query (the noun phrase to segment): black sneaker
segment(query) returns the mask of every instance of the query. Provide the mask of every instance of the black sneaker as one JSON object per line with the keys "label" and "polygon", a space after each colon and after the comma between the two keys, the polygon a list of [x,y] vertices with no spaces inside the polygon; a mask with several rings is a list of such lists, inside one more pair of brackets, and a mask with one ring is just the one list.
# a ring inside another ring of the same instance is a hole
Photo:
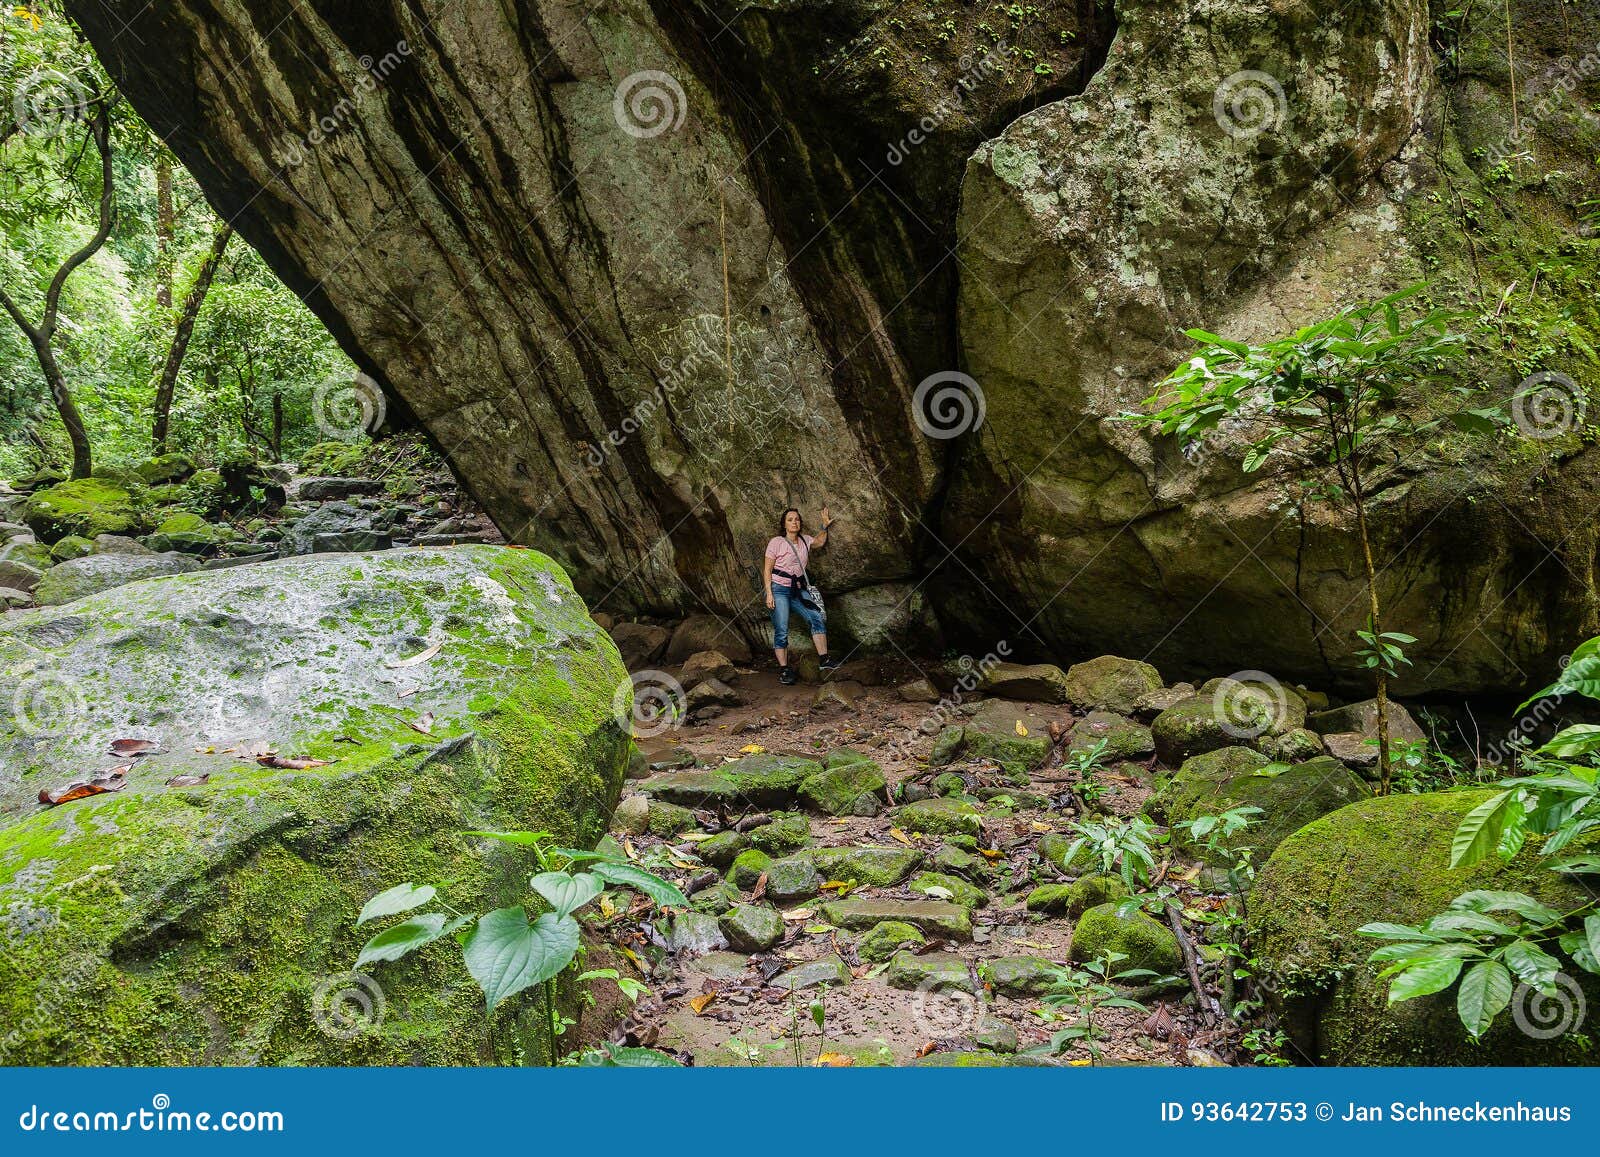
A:
{"label": "black sneaker", "polygon": [[834,671],[839,669],[843,665],[840,660],[830,654],[819,658],[819,668],[823,671]]}
{"label": "black sneaker", "polygon": [[797,675],[792,666],[785,666],[780,669],[780,683],[784,685],[793,685],[797,683]]}

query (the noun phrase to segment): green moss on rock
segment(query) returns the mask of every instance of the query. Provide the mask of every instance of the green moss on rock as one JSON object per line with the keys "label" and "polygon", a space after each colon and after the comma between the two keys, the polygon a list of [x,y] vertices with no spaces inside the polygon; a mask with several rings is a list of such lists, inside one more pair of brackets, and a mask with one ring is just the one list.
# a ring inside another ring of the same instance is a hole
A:
{"label": "green moss on rock", "polygon": [[91,539],[100,533],[131,534],[140,532],[146,525],[139,501],[130,490],[112,481],[97,477],[65,482],[34,493],[23,507],[23,519],[44,542],[52,543],[69,534]]}
{"label": "green moss on rock", "polygon": [[[1378,943],[1356,933],[1363,924],[1378,921],[1415,924],[1446,909],[1455,896],[1478,889],[1524,892],[1556,908],[1571,909],[1587,898],[1579,883],[1543,868],[1532,844],[1509,865],[1493,860],[1469,869],[1448,869],[1451,841],[1460,819],[1492,794],[1484,790],[1370,798],[1325,816],[1284,839],[1258,876],[1250,901],[1250,939],[1270,992],[1275,992],[1284,1025],[1298,1047],[1319,1064],[1394,1065],[1595,1064],[1599,1058],[1585,1038],[1572,1035],[1541,1041],[1519,1031],[1509,1015],[1503,1015],[1481,1044],[1471,1045],[1456,1016],[1454,990],[1393,1005],[1387,1003],[1387,983],[1375,980],[1378,967],[1366,962]],[[1600,1007],[1600,982],[1579,973],[1588,1008]]]}
{"label": "green moss on rock", "polygon": [[1162,975],[1174,974],[1182,967],[1182,956],[1176,938],[1170,929],[1141,911],[1119,916],[1117,903],[1107,903],[1086,910],[1079,918],[1074,930],[1070,949],[1071,959],[1080,962],[1099,960],[1109,952],[1121,953],[1127,958],[1117,963],[1113,971],[1148,969]]}

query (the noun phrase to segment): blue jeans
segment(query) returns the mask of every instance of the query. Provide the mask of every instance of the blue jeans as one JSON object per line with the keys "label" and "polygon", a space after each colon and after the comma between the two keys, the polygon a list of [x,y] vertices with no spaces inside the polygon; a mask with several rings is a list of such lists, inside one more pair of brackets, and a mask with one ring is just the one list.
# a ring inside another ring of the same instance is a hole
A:
{"label": "blue jeans", "polygon": [[803,617],[811,634],[826,634],[825,617],[808,601],[802,600],[791,588],[774,582],[771,587],[774,599],[771,615],[774,629],[774,649],[786,648],[788,644],[788,634],[791,609],[798,611]]}

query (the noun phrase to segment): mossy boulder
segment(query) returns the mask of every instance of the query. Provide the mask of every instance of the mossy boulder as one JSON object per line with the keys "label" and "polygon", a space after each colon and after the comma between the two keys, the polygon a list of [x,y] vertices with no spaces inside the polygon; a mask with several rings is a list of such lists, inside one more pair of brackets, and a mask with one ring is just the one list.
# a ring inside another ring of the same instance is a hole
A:
{"label": "mossy boulder", "polygon": [[1107,655],[1074,665],[1066,673],[1065,686],[1067,700],[1076,706],[1090,710],[1105,710],[1129,716],[1144,696],[1161,689],[1162,681],[1158,670],[1148,663]]}
{"label": "mossy boulder", "polygon": [[1031,890],[1025,899],[1025,907],[1030,911],[1046,913],[1065,912],[1072,895],[1072,884],[1043,884]]}
{"label": "mossy boulder", "polygon": [[1068,752],[1074,754],[1086,754],[1104,743],[1101,758],[1106,761],[1145,758],[1154,752],[1154,744],[1151,729],[1120,714],[1103,710],[1094,710],[1075,725],[1068,741]]}
{"label": "mossy boulder", "polygon": [[728,868],[739,854],[750,847],[749,834],[729,829],[697,844],[696,852],[705,863],[718,868]]}
{"label": "mossy boulder", "polygon": [[55,562],[62,562],[85,556],[93,552],[94,544],[92,540],[76,535],[68,535],[55,543],[50,549],[50,557]]}
{"label": "mossy boulder", "polygon": [[736,951],[751,953],[765,951],[776,946],[784,937],[784,924],[782,916],[769,905],[736,904],[718,918],[719,929]]}
{"label": "mossy boulder", "polygon": [[828,881],[853,881],[860,886],[891,887],[906,879],[922,862],[922,854],[914,849],[899,847],[854,846],[842,847],[810,848],[805,853]]}
{"label": "mossy boulder", "polygon": [[199,560],[179,554],[158,554],[139,548],[143,553],[133,554],[116,552],[98,553],[69,560],[51,568],[40,581],[34,592],[40,606],[58,606],[143,580],[185,574],[202,569]]}
{"label": "mossy boulder", "polygon": [[922,872],[907,886],[909,891],[932,898],[948,900],[970,909],[986,907],[989,901],[987,893],[982,889],[960,878],[933,872]]}
{"label": "mossy boulder", "polygon": [[[1249,847],[1257,864],[1263,863],[1286,837],[1317,818],[1372,795],[1368,785],[1337,760],[1323,756],[1285,768],[1250,748],[1231,747],[1191,757],[1146,805],[1147,812],[1168,826],[1246,806],[1260,807],[1262,814],[1249,826],[1224,842],[1236,848]],[[1176,828],[1173,839],[1186,853],[1220,865],[1227,861],[1222,848],[1211,851]]]}
{"label": "mossy boulder", "polygon": [[1067,677],[1059,667],[1051,664],[1020,664],[1001,662],[986,670],[979,686],[986,693],[1006,699],[1056,704],[1067,702]]}
{"label": "mossy boulder", "polygon": [[105,478],[92,477],[62,483],[34,493],[23,507],[23,519],[43,542],[52,543],[71,534],[91,539],[100,534],[136,534],[147,528],[141,501],[132,490]]}
{"label": "mossy boulder", "polygon": [[[1508,1009],[1479,1045],[1472,1045],[1458,1021],[1455,990],[1392,1005],[1368,958],[1381,942],[1358,935],[1356,930],[1371,921],[1415,924],[1446,909],[1454,897],[1473,890],[1521,891],[1555,908],[1569,911],[1589,899],[1581,883],[1542,867],[1534,840],[1509,864],[1494,859],[1472,868],[1449,869],[1451,841],[1459,820],[1493,793],[1478,790],[1369,798],[1323,817],[1286,838],[1261,870],[1250,897],[1250,937],[1266,989],[1274,995],[1282,1023],[1298,1048],[1320,1065],[1593,1065],[1599,1062],[1592,1045],[1572,1034],[1541,1040],[1518,1029]],[[1600,981],[1574,968],[1588,1009],[1600,1008]],[[1513,1008],[1527,993],[1519,989]]]}
{"label": "mossy boulder", "polygon": [[817,895],[823,882],[813,862],[802,856],[793,856],[771,861],[767,868],[768,882],[766,896],[778,904],[787,904],[812,898]]}
{"label": "mossy boulder", "polygon": [[750,833],[753,846],[773,856],[781,856],[807,846],[811,841],[809,820],[802,814],[795,813],[786,815],[775,815],[772,822],[755,829]]}
{"label": "mossy boulder", "polygon": [[143,539],[143,544],[156,552],[175,552],[200,555],[211,553],[224,542],[232,540],[235,536],[230,530],[210,523],[199,515],[191,512],[181,512],[164,519],[152,534]]}
{"label": "mossy boulder", "polygon": [[881,767],[864,754],[848,749],[841,749],[830,754],[823,768],[802,781],[799,788],[800,799],[808,806],[826,815],[839,816],[852,814],[861,797],[886,798],[886,781]]}
{"label": "mossy boulder", "polygon": [[1021,776],[1041,766],[1049,756],[1051,744],[1041,725],[1037,728],[1024,724],[1027,735],[1018,734],[1017,725],[1022,718],[1038,720],[1036,714],[1002,700],[990,700],[980,704],[975,714],[965,723],[946,727],[936,742],[928,760],[932,766],[943,766],[965,759],[989,759],[999,764],[1009,772]]}
{"label": "mossy boulder", "polygon": [[1182,956],[1176,937],[1168,927],[1140,911],[1118,915],[1119,903],[1105,903],[1084,911],[1074,928],[1070,950],[1071,959],[1078,962],[1096,961],[1109,952],[1121,953],[1127,958],[1117,963],[1112,971],[1148,969],[1162,975],[1173,974],[1182,968]]}
{"label": "mossy boulder", "polygon": [[1227,679],[1208,682],[1198,694],[1180,702],[1157,715],[1151,726],[1157,755],[1162,762],[1175,767],[1192,756],[1223,748],[1243,745],[1264,747],[1280,736],[1305,726],[1306,704],[1296,692],[1277,683],[1271,685]]}
{"label": "mossy boulder", "polygon": [[[451,903],[472,911],[526,896],[527,853],[464,833],[474,830],[546,830],[570,846],[590,847],[604,832],[620,789],[628,744],[611,705],[626,672],[559,566],[534,551],[469,548],[305,559],[149,581],[59,608],[13,613],[0,624],[0,669],[24,708],[0,718],[0,906],[8,950],[0,964],[0,1017],[14,1034],[7,1059],[16,1064],[483,1064],[484,1003],[448,940],[358,978],[349,971],[372,928],[355,928],[355,915],[370,896],[401,882],[448,882]],[[37,794],[128,762],[127,788],[46,809]],[[540,1056],[543,1013],[532,994],[496,1011],[496,1028]],[[366,993],[382,1025],[343,1031],[339,993]],[[160,749],[135,761],[108,756],[108,744],[122,738],[152,739]],[[265,766],[249,754],[271,750],[288,766]],[[426,712],[434,717],[429,735],[407,725]],[[437,643],[432,658],[402,667]]]}
{"label": "mossy boulder", "polygon": [[152,487],[165,484],[180,483],[195,474],[196,468],[194,461],[187,455],[180,453],[170,453],[152,457],[134,468],[134,471],[145,484]]}
{"label": "mossy boulder", "polygon": [[970,804],[956,798],[943,797],[914,802],[896,809],[893,815],[895,822],[907,831],[934,835],[965,834],[976,835],[982,828],[981,814]]}
{"label": "mossy boulder", "polygon": [[892,920],[878,923],[860,935],[855,942],[856,953],[862,960],[873,964],[886,962],[902,949],[919,947],[926,943],[926,939],[919,929],[905,922]]}
{"label": "mossy boulder", "polygon": [[1126,883],[1118,876],[1095,874],[1082,877],[1070,886],[1065,905],[1066,915],[1075,919],[1088,909],[1128,898],[1130,893]]}
{"label": "mossy boulder", "polygon": [[733,860],[728,873],[728,880],[743,891],[751,891],[756,885],[771,863],[771,858],[765,852],[752,848],[741,853]]}
{"label": "mossy boulder", "polygon": [[793,802],[802,782],[820,772],[823,766],[816,760],[757,753],[712,769],[693,769],[662,774],[643,781],[638,787],[641,791],[672,803],[690,807],[767,808],[787,806]]}

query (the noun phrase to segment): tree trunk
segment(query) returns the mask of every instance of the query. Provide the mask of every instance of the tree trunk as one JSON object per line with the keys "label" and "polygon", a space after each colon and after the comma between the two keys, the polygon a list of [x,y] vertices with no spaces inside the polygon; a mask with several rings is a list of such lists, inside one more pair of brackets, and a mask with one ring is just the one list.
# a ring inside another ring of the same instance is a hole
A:
{"label": "tree trunk", "polygon": [[1389,756],[1389,743],[1387,675],[1382,654],[1380,606],[1376,573],[1365,514],[1364,499],[1358,485],[1356,492],[1356,510],[1358,527],[1363,553],[1369,599],[1370,629],[1373,636],[1373,647],[1379,651],[1379,664],[1376,669],[1376,694],[1380,781],[1379,795],[1390,794],[1391,767]]}
{"label": "tree trunk", "polygon": [[164,310],[171,310],[173,297],[173,282],[175,223],[172,194],[172,162],[170,156],[163,150],[156,161],[157,209],[156,231],[158,256],[156,298],[159,306]]}
{"label": "tree trunk", "polygon": [[269,448],[273,461],[281,462],[283,458],[284,411],[281,393],[274,393],[272,403],[272,429]]}
{"label": "tree trunk", "polygon": [[224,224],[217,234],[185,301],[156,390],[152,436],[152,453],[158,455],[166,453],[171,407],[181,366],[191,340],[195,323],[232,234],[232,225]]}
{"label": "tree trunk", "polygon": [[0,305],[25,335],[34,351],[72,448],[72,476],[74,480],[88,477],[92,472],[92,451],[86,428],[54,353],[52,344],[59,321],[60,299],[68,277],[103,246],[112,229],[115,205],[115,180],[110,132],[110,110],[114,96],[98,95],[85,107],[93,110],[89,118],[89,132],[100,158],[102,183],[98,205],[98,226],[94,235],[58,268],[46,291],[42,318],[37,326],[32,325],[4,289],[0,289]]}

